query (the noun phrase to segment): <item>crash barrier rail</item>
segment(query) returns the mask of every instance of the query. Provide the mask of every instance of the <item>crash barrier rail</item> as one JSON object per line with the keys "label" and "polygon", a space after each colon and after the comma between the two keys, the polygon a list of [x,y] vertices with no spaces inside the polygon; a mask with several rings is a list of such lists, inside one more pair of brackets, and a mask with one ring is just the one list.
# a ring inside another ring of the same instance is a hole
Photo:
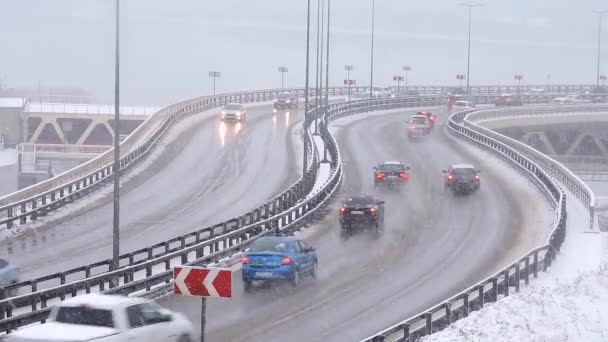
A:
{"label": "crash barrier rail", "polygon": [[483,121],[510,118],[522,118],[545,117],[549,118],[558,116],[571,115],[577,115],[577,113],[587,113],[591,112],[600,113],[608,113],[608,106],[604,105],[596,104],[595,105],[573,106],[549,106],[537,107],[533,109],[527,108],[513,108],[506,111],[488,110],[483,110],[472,113],[463,118],[464,123],[467,127],[480,133],[489,136],[518,151],[542,167],[552,178],[557,180],[567,188],[585,207],[589,213],[589,228],[593,231],[595,222],[595,213],[596,199],[594,194],[587,184],[578,177],[568,168],[553,158],[544,154],[532,147],[528,145],[477,124]]}
{"label": "crash barrier rail", "polygon": [[[239,217],[174,238],[154,245],[121,255],[120,260],[120,266],[131,266],[200,242],[222,233],[237,229],[247,223],[251,224],[274,214],[281,208],[288,206],[301,198],[314,185],[314,176],[310,174],[307,183],[297,183],[292,187],[256,209]],[[20,281],[4,288],[4,295],[17,293],[34,292],[41,289],[59,285],[101,274],[110,271],[111,260],[108,259],[56,273]],[[427,98],[413,97],[393,99],[381,99],[371,104],[366,100],[350,102],[350,110],[356,106],[375,106],[380,103],[385,106],[390,105],[397,106],[431,105],[444,103],[445,97],[437,96]],[[529,101],[535,101],[539,99],[537,95],[531,95]],[[482,96],[474,99],[482,102],[486,97]],[[334,104],[330,107],[335,112],[338,104]],[[3,294],[0,288],[0,299]]]}
{"label": "crash barrier rail", "polygon": [[[48,315],[49,306],[68,297],[93,291],[108,293],[133,294],[152,292],[164,293],[171,284],[171,267],[178,264],[197,265],[213,263],[220,259],[242,251],[249,243],[262,236],[279,233],[288,233],[302,228],[311,219],[318,218],[325,206],[339,187],[342,177],[342,170],[340,154],[336,141],[327,128],[327,123],[330,119],[363,112],[408,106],[435,105],[443,102],[443,97],[427,97],[406,99],[389,99],[332,104],[327,107],[327,112],[323,109],[314,109],[310,111],[307,127],[311,124],[318,129],[325,146],[324,154],[328,155],[332,170],[329,179],[321,189],[277,213],[253,223],[247,222],[232,230],[216,234],[213,230],[206,238],[196,234],[190,235],[196,241],[188,244],[185,238],[180,238],[180,247],[154,256],[152,247],[145,249],[150,258],[136,262],[132,257],[128,266],[123,266],[118,270],[90,276],[86,278],[67,283],[65,275],[61,278],[63,284],[45,289],[33,289],[32,293],[19,295],[0,300],[0,331],[9,332],[21,326],[45,320]],[[118,278],[120,286],[110,289],[110,283]],[[311,164],[311,169],[315,169],[318,165],[316,153],[315,158]],[[310,129],[306,129],[307,135],[312,141]],[[319,125],[314,126],[315,118]],[[167,242],[161,246],[169,246]]]}
{"label": "crash barrier rail", "polygon": [[[15,224],[25,224],[69,204],[94,191],[113,178],[113,149],[109,149],[102,154],[91,160],[52,178],[0,198],[0,228],[10,228]],[[152,115],[129,135],[121,144],[120,170],[130,167],[148,152],[161,135],[176,121],[186,116],[216,107],[228,102],[238,102],[243,103],[268,101],[276,98],[279,93],[288,92],[301,96],[305,95],[303,88],[290,88],[288,89],[272,89],[222,94],[215,96],[205,96],[175,103],[165,107]],[[492,86],[471,87],[473,94],[489,94],[476,96],[479,103],[491,103],[503,88]],[[369,92],[369,87],[329,87],[329,96],[343,96]],[[535,103],[545,103],[560,93],[552,94],[530,94],[523,96],[527,101]],[[430,92],[441,92],[455,87],[435,86],[437,87],[420,87],[416,88]],[[569,91],[593,89],[592,86],[577,86],[555,88]],[[312,97],[315,90],[309,90]],[[378,90],[383,88],[373,88]]]}
{"label": "crash barrier rail", "polygon": [[[146,272],[145,279],[149,278],[153,264],[158,270],[163,264],[168,271],[171,257],[186,250],[197,255],[204,255],[206,247],[210,254],[207,261],[216,259],[234,251],[231,247],[238,244],[234,239],[246,240],[259,231],[267,233],[273,225],[282,229],[295,222],[300,222],[302,217],[309,216],[310,212],[303,214],[307,209],[298,204],[297,208],[288,210],[290,216],[275,215],[271,218],[250,225],[219,236],[215,236],[215,231],[211,232],[208,240],[201,241],[201,235],[194,235],[198,242],[188,246],[184,239],[178,239],[180,247],[160,255],[155,255],[152,250],[152,257],[137,263],[134,257],[128,258],[130,265],[117,271],[91,276],[86,279],[66,284],[66,274],[60,277],[62,285],[47,289],[38,291],[34,281],[33,293],[6,299],[0,302],[0,317],[6,317],[7,322],[0,321],[6,332],[19,326],[44,319],[44,312],[48,302],[54,299],[63,299],[67,295],[75,295],[80,291],[89,291],[96,286],[100,290],[104,289],[110,280],[120,276],[124,286],[135,283],[135,271]],[[384,99],[372,101],[352,101],[345,106],[333,104],[329,106],[332,115],[339,115],[348,111],[355,112],[421,105],[434,105],[443,103],[445,97],[438,96],[430,98],[408,98]],[[338,154],[335,140],[329,134],[325,123],[327,116],[321,122],[319,130],[324,138],[326,148],[333,155]],[[336,183],[336,169],[324,188],[311,198],[318,198],[319,194],[326,192],[329,186]],[[31,305],[31,311],[24,316],[20,313],[15,317],[12,310],[18,311]],[[332,164],[339,172],[341,165],[332,156]],[[146,290],[159,283],[144,282]],[[188,260],[188,253],[179,255],[180,260]],[[163,242],[162,246],[167,250],[169,244]],[[141,284],[137,282],[137,289],[142,290]],[[145,251],[150,255],[150,247]],[[198,247],[196,254],[192,251]],[[256,227],[256,231],[248,230]],[[310,198],[304,202],[310,203]],[[220,244],[225,250],[220,250]],[[85,267],[81,272],[87,272]],[[36,310],[39,302],[40,308]],[[207,244],[213,240],[213,244]]]}
{"label": "crash barrier rail", "polygon": [[107,145],[89,145],[55,144],[37,144],[25,143],[19,145],[27,145],[32,146],[34,152],[39,152],[46,153],[44,152],[61,153],[79,153],[96,154],[100,154],[112,148],[111,146]]}
{"label": "crash barrier rail", "polygon": [[511,264],[478,283],[440,303],[382,331],[364,340],[364,342],[381,341],[415,341],[421,337],[440,331],[455,321],[468,316],[470,312],[481,309],[485,304],[497,301],[500,296],[509,296],[511,287],[518,293],[522,281],[527,285],[532,277],[536,278],[539,270],[545,271],[551,264],[565,239],[566,231],[566,196],[550,172],[537,163],[514,148],[490,136],[471,128],[472,124],[465,124],[464,120],[469,115],[473,115],[478,112],[474,110],[457,113],[450,116],[448,123],[448,131],[455,136],[469,141],[486,150],[493,152],[511,163],[529,177],[553,203],[556,209],[554,226],[545,244],[534,249],[521,257]]}

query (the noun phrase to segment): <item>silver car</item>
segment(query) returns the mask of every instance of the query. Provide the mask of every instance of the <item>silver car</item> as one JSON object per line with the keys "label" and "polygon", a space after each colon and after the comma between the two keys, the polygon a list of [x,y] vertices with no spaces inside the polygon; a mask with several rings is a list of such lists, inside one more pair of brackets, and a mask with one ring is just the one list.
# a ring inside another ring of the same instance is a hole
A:
{"label": "silver car", "polygon": [[[12,262],[8,259],[0,256],[0,287],[5,287],[19,282],[19,268]],[[9,291],[8,295],[16,295],[16,290],[12,291]]]}
{"label": "silver car", "polygon": [[241,122],[245,120],[246,113],[244,105],[236,103],[225,104],[221,109],[221,121],[236,121]]}

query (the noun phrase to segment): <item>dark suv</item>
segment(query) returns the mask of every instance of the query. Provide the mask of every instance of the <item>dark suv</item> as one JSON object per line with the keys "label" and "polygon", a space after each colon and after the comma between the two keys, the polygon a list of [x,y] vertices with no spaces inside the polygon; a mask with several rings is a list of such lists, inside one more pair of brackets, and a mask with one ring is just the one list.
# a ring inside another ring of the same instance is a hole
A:
{"label": "dark suv", "polygon": [[476,169],[473,165],[467,164],[455,164],[450,166],[448,170],[443,170],[445,177],[445,190],[452,190],[456,194],[467,194],[473,192],[478,191],[480,187],[480,171]]}
{"label": "dark suv", "polygon": [[277,99],[275,99],[273,106],[273,110],[275,113],[279,110],[290,109],[297,109],[298,107],[298,99],[297,95],[293,94],[285,93],[283,93],[278,95]]}
{"label": "dark suv", "polygon": [[358,231],[372,230],[376,237],[380,236],[384,228],[384,201],[378,200],[372,196],[365,195],[347,198],[343,203],[339,210],[339,219],[341,227],[341,233],[342,237],[347,237]]}
{"label": "dark suv", "polygon": [[379,186],[385,186],[391,188],[405,184],[409,179],[409,175],[408,171],[410,170],[409,166],[405,166],[402,162],[396,161],[384,161],[373,167],[374,171],[374,187],[376,188]]}

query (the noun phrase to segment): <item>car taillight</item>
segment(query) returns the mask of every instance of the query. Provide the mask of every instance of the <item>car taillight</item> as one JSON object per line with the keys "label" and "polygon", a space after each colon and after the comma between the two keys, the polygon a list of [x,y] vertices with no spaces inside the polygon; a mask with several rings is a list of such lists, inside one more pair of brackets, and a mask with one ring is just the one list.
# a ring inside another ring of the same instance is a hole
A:
{"label": "car taillight", "polygon": [[410,130],[415,130],[416,128],[416,126],[412,125],[407,128]]}
{"label": "car taillight", "polygon": [[370,208],[370,211],[372,215],[375,215],[377,211],[378,210],[374,207]]}
{"label": "car taillight", "polygon": [[281,261],[281,263],[284,265],[293,263],[292,262],[292,258],[290,257],[284,257]]}
{"label": "car taillight", "polygon": [[448,175],[447,180],[448,178],[448,182],[449,181],[453,180],[453,175]]}
{"label": "car taillight", "polygon": [[343,208],[340,208],[339,212],[340,210],[340,214],[344,214],[346,210],[346,209],[342,207]]}
{"label": "car taillight", "polygon": [[475,175],[475,180],[478,181],[480,180],[480,176],[479,175]]}
{"label": "car taillight", "polygon": [[435,117],[430,117],[430,119],[429,117],[430,121],[434,121],[435,119]]}
{"label": "car taillight", "polygon": [[407,173],[400,173],[400,177],[406,179],[410,178],[409,177],[409,174]]}
{"label": "car taillight", "polygon": [[249,257],[247,256],[243,256],[241,259],[241,260],[243,264],[247,264],[249,261]]}
{"label": "car taillight", "polygon": [[386,173],[381,172],[379,173],[377,173],[376,176],[378,179],[384,178],[385,174]]}

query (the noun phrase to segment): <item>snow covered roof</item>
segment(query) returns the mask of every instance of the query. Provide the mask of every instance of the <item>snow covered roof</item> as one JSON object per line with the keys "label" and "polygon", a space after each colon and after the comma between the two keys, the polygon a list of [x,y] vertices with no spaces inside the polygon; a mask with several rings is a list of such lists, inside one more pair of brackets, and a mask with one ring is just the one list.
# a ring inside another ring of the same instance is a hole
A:
{"label": "snow covered roof", "polygon": [[27,102],[27,99],[23,98],[0,98],[0,108],[23,108]]}
{"label": "snow covered roof", "polygon": [[383,164],[388,165],[400,165],[403,164],[399,161],[384,161]]}
{"label": "snow covered roof", "polygon": [[[92,104],[80,104],[58,103],[46,103],[28,102],[24,112],[35,113],[49,113],[72,114],[100,114],[109,115],[114,114],[115,109],[114,105]],[[127,115],[143,115],[147,116],[156,112],[160,109],[155,107],[135,106],[120,106],[120,114]]]}
{"label": "snow covered roof", "polygon": [[121,306],[143,302],[144,300],[137,298],[115,295],[104,295],[95,293],[93,294],[86,294],[77,296],[66,300],[61,303],[62,306],[76,306],[85,305],[97,308],[108,309],[108,310],[116,308],[117,306]]}
{"label": "snow covered roof", "polygon": [[470,168],[475,169],[475,167],[471,164],[454,164],[453,163],[452,168]]}

